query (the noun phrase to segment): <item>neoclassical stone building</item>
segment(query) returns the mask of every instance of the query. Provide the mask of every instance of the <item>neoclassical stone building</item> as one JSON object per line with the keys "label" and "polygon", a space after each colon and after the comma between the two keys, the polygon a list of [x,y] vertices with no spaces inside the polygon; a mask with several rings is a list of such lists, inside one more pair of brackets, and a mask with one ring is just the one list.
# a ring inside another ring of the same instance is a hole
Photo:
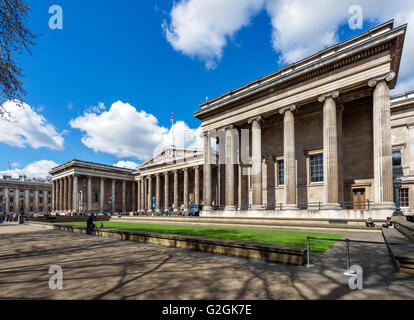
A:
{"label": "neoclassical stone building", "polygon": [[136,210],[136,185],[135,181],[134,170],[89,162],[77,160],[73,160],[52,169],[50,173],[52,176],[52,203],[54,212],[68,213],[71,212],[96,212],[100,211],[113,212],[124,212]]}
{"label": "neoclassical stone building", "polygon": [[402,183],[400,194],[401,207],[405,214],[414,214],[414,91],[411,91],[391,98],[391,119],[393,167],[394,177],[401,177]]}
{"label": "neoclassical stone building", "polygon": [[[406,26],[394,28],[392,20],[354,38],[334,46],[202,104],[200,109],[193,114],[200,120],[205,142],[204,187],[204,206],[203,215],[230,216],[274,216],[301,217],[364,218],[368,215],[378,218],[392,214],[394,208],[390,108],[390,90],[396,86],[406,30]],[[210,156],[210,152],[217,148],[226,152],[218,167],[224,166],[225,174],[219,183],[225,186],[224,210],[215,210],[213,205],[214,196],[213,192],[212,169],[215,165]],[[251,200],[244,196],[251,188]],[[237,210],[247,205],[251,210]],[[238,189],[243,196],[236,197]],[[214,145],[214,141],[219,141],[219,146]],[[276,206],[276,210],[269,206]]]}
{"label": "neoclassical stone building", "polygon": [[36,179],[27,179],[26,176],[21,176],[17,179],[15,179],[10,176],[3,176],[3,179],[0,179],[0,205],[1,209],[0,212],[5,213],[20,213],[23,206],[24,214],[43,213],[48,213],[52,211],[52,186],[49,181]]}
{"label": "neoclassical stone building", "polygon": [[392,162],[397,150],[402,150],[404,187],[413,199],[412,178],[413,174],[406,161],[412,161],[410,145],[412,116],[410,106],[413,101],[411,94],[392,98],[392,109],[389,91],[396,86],[406,31],[406,26],[397,27],[390,21],[347,41],[333,46],[314,55],[201,104],[194,116],[201,121],[204,150],[184,150],[171,147],[163,150],[146,161],[135,170],[119,168],[75,160],[53,169],[53,210],[108,211],[162,211],[168,208],[188,210],[189,204],[203,204],[203,216],[319,218],[343,218],[350,219],[383,218],[392,214],[395,209],[393,179],[399,169]]}

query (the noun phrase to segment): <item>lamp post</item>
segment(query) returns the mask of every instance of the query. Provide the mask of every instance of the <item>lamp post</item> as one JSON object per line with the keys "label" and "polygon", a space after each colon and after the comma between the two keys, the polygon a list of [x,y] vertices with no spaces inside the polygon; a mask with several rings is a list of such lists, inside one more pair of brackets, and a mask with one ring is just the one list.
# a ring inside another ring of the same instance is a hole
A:
{"label": "lamp post", "polygon": [[18,218],[18,224],[23,223],[22,218],[22,217],[24,214],[24,209],[23,204],[25,199],[24,196],[24,192],[22,191],[19,196],[20,196],[19,199],[21,206],[20,208],[20,212]]}
{"label": "lamp post", "polygon": [[400,206],[400,195],[401,183],[401,179],[400,177],[396,177],[394,181],[395,190],[396,208],[393,214],[393,216],[404,216],[404,214],[401,209]]}
{"label": "lamp post", "polygon": [[112,202],[113,204],[112,195],[109,199],[108,203],[110,207],[110,215],[112,216],[113,211],[112,210]]}

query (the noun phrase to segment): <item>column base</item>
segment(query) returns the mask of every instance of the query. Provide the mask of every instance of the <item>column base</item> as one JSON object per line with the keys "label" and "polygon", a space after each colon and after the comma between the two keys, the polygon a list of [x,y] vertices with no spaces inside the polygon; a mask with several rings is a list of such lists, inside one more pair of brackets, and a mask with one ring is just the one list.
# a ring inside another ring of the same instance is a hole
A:
{"label": "column base", "polygon": [[180,210],[175,208],[173,211],[174,213],[178,213],[179,211]]}
{"label": "column base", "polygon": [[285,204],[287,205],[283,205],[283,209],[286,210],[297,210],[299,209],[297,205],[298,204]]}
{"label": "column base", "polygon": [[160,209],[156,209],[155,212],[156,214],[160,214],[162,211]]}
{"label": "column base", "polygon": [[225,211],[235,211],[236,209],[236,207],[232,205],[230,206],[225,206]]}
{"label": "column base", "polygon": [[213,207],[211,206],[203,206],[202,212],[203,211],[213,211]]}
{"label": "column base", "polygon": [[146,212],[147,213],[151,213],[152,215],[153,211],[148,209]]}
{"label": "column base", "polygon": [[391,202],[385,202],[381,203],[375,203],[372,205],[372,209],[377,210],[395,210],[396,206],[395,207],[395,203]]}
{"label": "column base", "polygon": [[263,205],[257,205],[253,204],[252,206],[251,204],[251,210],[256,211],[263,211],[265,210],[265,206]]}
{"label": "column base", "polygon": [[322,209],[325,210],[342,210],[342,208],[339,203],[325,203],[324,205],[323,203]]}

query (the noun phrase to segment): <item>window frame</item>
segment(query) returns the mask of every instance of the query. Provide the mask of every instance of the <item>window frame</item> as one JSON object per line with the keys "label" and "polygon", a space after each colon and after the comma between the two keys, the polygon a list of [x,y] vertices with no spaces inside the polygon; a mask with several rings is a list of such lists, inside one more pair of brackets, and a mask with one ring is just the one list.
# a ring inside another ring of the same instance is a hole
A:
{"label": "window frame", "polygon": [[[403,208],[409,208],[410,206],[410,189],[407,187],[401,187],[400,190],[400,207]],[[403,189],[405,193],[406,191],[406,196],[402,197],[402,195]],[[402,198],[406,199],[406,203],[403,204]]]}
{"label": "window frame", "polygon": [[[324,154],[323,149],[319,148],[319,149],[310,150],[306,152],[306,163],[307,175],[307,179],[308,185],[323,185],[325,177],[324,176],[324,167],[323,160]],[[315,156],[319,156],[318,155],[322,156],[322,165],[321,163],[322,169],[322,181],[312,181],[311,176],[312,167],[311,166],[311,157]]]}

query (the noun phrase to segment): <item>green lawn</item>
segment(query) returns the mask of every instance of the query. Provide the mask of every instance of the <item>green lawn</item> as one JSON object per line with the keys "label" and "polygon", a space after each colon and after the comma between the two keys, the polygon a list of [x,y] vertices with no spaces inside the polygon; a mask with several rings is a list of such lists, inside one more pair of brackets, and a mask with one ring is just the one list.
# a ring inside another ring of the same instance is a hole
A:
{"label": "green lawn", "polygon": [[[273,230],[248,229],[194,226],[175,225],[153,224],[134,223],[122,222],[107,222],[103,222],[105,228],[158,233],[194,236],[209,238],[236,240],[260,243],[284,245],[289,246],[306,247],[306,237],[308,236],[335,239],[339,239],[343,238],[343,234],[330,234],[322,233],[300,232]],[[324,252],[337,242],[335,241],[311,240],[310,243],[312,252]],[[86,222],[80,222],[78,223],[68,223],[66,224],[86,226]],[[94,221],[95,225],[99,227],[101,222]]]}

